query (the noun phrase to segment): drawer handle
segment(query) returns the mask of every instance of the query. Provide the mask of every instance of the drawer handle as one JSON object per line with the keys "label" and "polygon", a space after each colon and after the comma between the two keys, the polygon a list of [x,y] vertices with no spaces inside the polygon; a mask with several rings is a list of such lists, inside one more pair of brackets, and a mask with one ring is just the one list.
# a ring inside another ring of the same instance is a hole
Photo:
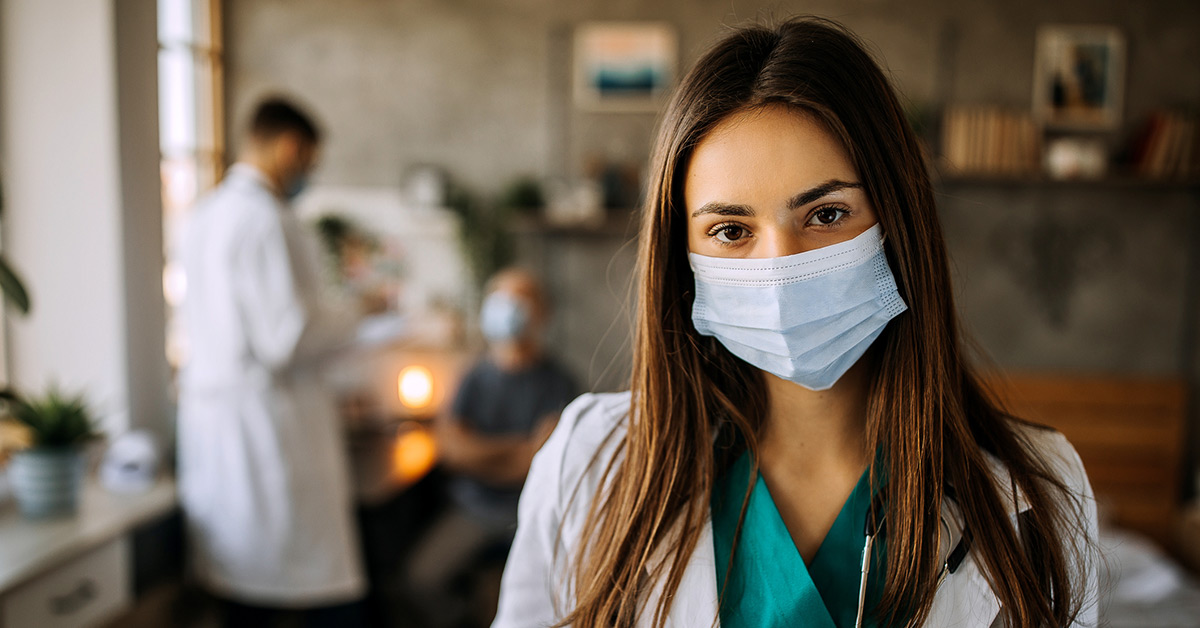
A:
{"label": "drawer handle", "polygon": [[54,615],[64,616],[74,614],[96,598],[97,589],[93,579],[82,579],[74,590],[59,596],[52,597],[49,601],[50,609]]}

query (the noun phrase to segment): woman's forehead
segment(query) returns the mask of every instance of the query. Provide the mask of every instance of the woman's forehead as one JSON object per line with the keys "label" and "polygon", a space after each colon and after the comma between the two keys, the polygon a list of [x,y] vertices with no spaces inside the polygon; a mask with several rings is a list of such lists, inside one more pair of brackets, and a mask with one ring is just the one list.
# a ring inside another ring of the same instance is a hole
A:
{"label": "woman's forehead", "polygon": [[777,104],[737,112],[725,117],[698,143],[688,161],[684,182],[684,201],[690,210],[712,201],[732,202],[779,196],[791,197],[799,190],[831,180],[857,181],[858,177],[852,162],[838,140],[816,116],[799,109]]}

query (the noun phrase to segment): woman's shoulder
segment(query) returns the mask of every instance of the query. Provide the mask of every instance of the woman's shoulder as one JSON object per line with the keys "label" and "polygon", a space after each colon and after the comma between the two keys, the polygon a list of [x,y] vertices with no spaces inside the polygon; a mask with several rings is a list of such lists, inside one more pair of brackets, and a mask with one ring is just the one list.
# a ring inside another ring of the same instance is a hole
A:
{"label": "woman's shoulder", "polygon": [[629,392],[615,393],[587,393],[578,397],[564,408],[554,432],[538,454],[539,458],[553,458],[564,485],[573,484],[570,480],[579,478],[588,468],[609,461],[624,436],[631,398]]}
{"label": "woman's shoulder", "polygon": [[[1098,519],[1095,497],[1080,456],[1064,434],[1051,428],[1024,422],[1014,422],[1014,431],[1030,452],[1062,486],[1065,491],[1052,500],[1062,510],[1064,527],[1057,532],[1064,547],[1065,557],[1073,566],[1072,577],[1077,579],[1080,611],[1070,626],[1092,626],[1097,624],[1097,608],[1099,564],[1098,543]],[[999,465],[1003,469],[995,476],[1003,495],[1010,490],[1015,491],[1013,498],[1016,503],[1014,514],[1028,510],[1031,506],[1009,477],[1006,469]],[[999,464],[993,458],[993,465]]]}
{"label": "woman's shoulder", "polygon": [[1034,453],[1040,457],[1068,488],[1079,491],[1087,484],[1087,478],[1082,461],[1075,448],[1061,432],[1048,427],[1033,424],[1023,423],[1018,425],[1017,432],[1025,441]]}
{"label": "woman's shoulder", "polygon": [[[1044,426],[1022,422],[1014,422],[1014,430],[1019,439],[1024,442],[1028,449],[1063,485],[1073,495],[1092,498],[1092,490],[1082,461],[1074,447],[1061,432]],[[1009,471],[1004,462],[989,454],[989,460],[997,488],[1003,494],[1009,494],[1012,501],[1013,512],[1020,512],[1030,507],[1022,492],[1011,480]]]}
{"label": "woman's shoulder", "polygon": [[565,426],[570,433],[571,439],[579,439],[586,441],[607,437],[611,432],[624,430],[626,417],[630,407],[631,395],[629,391],[613,393],[586,393],[579,396],[564,408],[559,426]]}
{"label": "woman's shoulder", "polygon": [[565,407],[552,434],[534,457],[522,496],[528,507],[553,512],[553,517],[564,524],[576,520],[581,512],[586,512],[604,477],[610,461],[619,453],[624,436],[631,393],[583,394]]}
{"label": "woman's shoulder", "polygon": [[621,449],[631,397],[629,393],[586,394],[577,398],[564,409],[551,436],[535,455],[520,498],[518,524],[510,556],[520,556],[521,560],[510,560],[505,570],[497,617],[493,626],[513,626],[552,625],[561,619],[561,603],[570,597],[571,568],[591,505],[599,491],[605,471]]}

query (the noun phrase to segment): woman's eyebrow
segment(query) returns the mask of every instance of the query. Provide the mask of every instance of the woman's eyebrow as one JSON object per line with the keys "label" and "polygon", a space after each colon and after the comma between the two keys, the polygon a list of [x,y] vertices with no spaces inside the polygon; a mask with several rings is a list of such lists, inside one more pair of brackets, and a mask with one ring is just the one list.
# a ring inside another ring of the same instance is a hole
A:
{"label": "woman's eyebrow", "polygon": [[696,217],[707,214],[716,214],[726,216],[734,216],[749,217],[754,215],[754,211],[750,207],[746,205],[726,203],[714,201],[707,203],[692,213],[691,216]]}
{"label": "woman's eyebrow", "polygon": [[825,196],[844,189],[856,188],[861,190],[862,186],[861,183],[841,181],[841,180],[832,179],[794,196],[788,202],[788,208],[793,210],[811,203]]}

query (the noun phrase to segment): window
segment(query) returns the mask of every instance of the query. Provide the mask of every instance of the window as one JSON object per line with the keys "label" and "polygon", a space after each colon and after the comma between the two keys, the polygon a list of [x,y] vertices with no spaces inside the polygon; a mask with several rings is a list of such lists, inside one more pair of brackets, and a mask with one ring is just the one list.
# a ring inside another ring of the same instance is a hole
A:
{"label": "window", "polygon": [[[199,197],[216,185],[224,169],[225,159],[223,101],[223,56],[221,42],[220,0],[158,0],[159,48],[159,102],[161,163],[166,259],[172,260],[176,229],[180,219]],[[178,368],[186,356],[186,345],[176,315],[169,311],[167,325],[167,355],[172,367]],[[172,308],[178,306],[186,291],[186,280],[181,270],[168,261],[163,274],[164,297]]]}

